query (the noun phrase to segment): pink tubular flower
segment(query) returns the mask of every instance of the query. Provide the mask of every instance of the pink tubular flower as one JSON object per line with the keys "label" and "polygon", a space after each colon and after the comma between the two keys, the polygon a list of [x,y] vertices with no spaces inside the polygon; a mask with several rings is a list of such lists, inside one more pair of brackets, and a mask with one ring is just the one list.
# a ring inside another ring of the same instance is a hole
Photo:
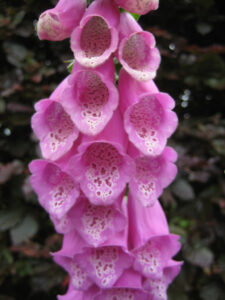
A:
{"label": "pink tubular flower", "polygon": [[89,200],[89,201],[95,205],[111,205],[124,189],[132,173],[133,167],[133,163],[130,157],[125,154],[127,142],[125,134],[121,129],[122,123],[121,117],[119,111],[117,110],[110,121],[102,132],[96,137],[90,137],[84,136],[80,146],[78,148],[78,154],[71,158],[69,165],[69,171],[78,183],[79,182],[82,190]]}
{"label": "pink tubular flower", "polygon": [[69,273],[72,287],[77,290],[84,291],[88,289],[92,284],[93,286],[93,282],[84,268],[81,267],[79,263],[78,263],[72,258],[60,255],[55,254],[54,257],[55,262],[65,269],[68,273]]}
{"label": "pink tubular flower", "polygon": [[179,273],[181,268],[182,262],[178,262],[173,260],[169,260],[168,264],[164,269],[161,278],[157,279],[148,279],[144,281],[143,285],[144,289],[149,291],[151,298],[149,299],[154,300],[167,300],[167,289],[169,285]]}
{"label": "pink tubular flower", "polygon": [[129,13],[122,13],[120,19],[120,42],[118,50],[118,58],[125,70],[133,77],[137,80],[141,81],[153,79],[155,77],[157,68],[159,67],[160,59],[160,55],[158,50],[155,46],[155,39],[153,35],[149,32],[143,31],[141,27]]}
{"label": "pink tubular flower", "polygon": [[135,257],[133,267],[137,271],[147,278],[156,279],[160,278],[163,273],[163,269],[167,266],[168,262],[180,249],[180,244],[178,241],[179,236],[169,233],[169,230],[165,215],[158,201],[151,207],[147,208],[142,206],[140,202],[130,196],[129,198],[128,205],[129,220],[130,224],[129,232],[131,251]]}
{"label": "pink tubular flower", "polygon": [[61,104],[55,101],[47,99],[44,99],[35,104],[35,108],[37,112],[33,116],[31,122],[33,130],[37,136],[40,140],[40,145],[42,152],[43,157],[52,160],[56,160],[62,156],[71,149],[73,143],[77,138],[79,133],[77,129],[72,121],[70,117],[65,111]]}
{"label": "pink tubular flower", "polygon": [[34,190],[37,194],[40,203],[46,211],[56,218],[60,218],[67,213],[70,208],[74,205],[79,195],[78,185],[74,182],[73,178],[62,170],[59,165],[56,164],[49,161],[41,160],[36,160],[30,163],[29,168],[32,175],[30,179],[31,184]]}
{"label": "pink tubular flower", "polygon": [[132,269],[128,269],[124,271],[122,275],[111,289],[105,289],[100,292],[94,299],[95,300],[107,300],[105,299],[125,300],[129,299],[136,300],[148,300],[149,298],[148,293],[144,291],[143,292],[142,283],[142,278],[139,273],[138,273]]}
{"label": "pink tubular flower", "polygon": [[[123,273],[123,271],[131,266],[133,259],[126,251],[127,243],[126,239],[111,240],[111,245],[101,247],[93,248],[87,245],[83,239],[74,231],[64,236],[62,249],[54,254],[54,260],[69,271],[71,275],[74,263],[76,267],[76,271],[73,276],[75,276],[73,282],[77,289],[86,289],[91,281],[95,282],[98,286],[103,288],[112,287],[116,281]],[[91,279],[89,281],[87,277]]]}
{"label": "pink tubular flower", "polygon": [[80,23],[80,26],[76,28],[72,34],[71,39],[71,47],[74,53],[75,59],[82,65],[86,67],[90,67],[94,68],[99,65],[105,62],[109,58],[112,53],[116,51],[117,46],[118,42],[118,37],[117,28],[119,24],[119,10],[116,6],[113,0],[95,0],[88,8],[83,17]]}
{"label": "pink tubular flower", "polygon": [[92,280],[101,288],[108,288],[112,287],[119,277],[123,274],[124,270],[130,267],[132,263],[132,258],[129,254],[125,253],[121,247],[115,246],[109,246],[94,248],[88,248],[84,250],[82,254],[75,255],[73,259],[79,262],[83,269],[85,269]]}
{"label": "pink tubular flower", "polygon": [[115,1],[119,6],[128,11],[137,14],[142,15],[146,14],[151,11],[157,9],[159,4],[159,0],[115,0]]}
{"label": "pink tubular flower", "polygon": [[77,63],[74,65],[73,74],[68,77],[68,85],[63,94],[63,99],[62,103],[68,113],[79,130],[83,133],[89,135],[96,135],[101,132],[111,118],[114,111],[118,105],[118,92],[114,84],[114,67],[113,60],[111,57],[108,61],[96,69],[85,69]]}
{"label": "pink tubular flower", "polygon": [[154,157],[144,156],[130,143],[128,152],[135,161],[135,171],[129,183],[129,191],[135,199],[139,200],[143,206],[150,206],[154,205],[157,200],[162,193],[164,188],[166,188],[174,179],[177,173],[177,168],[174,163],[177,158],[177,154],[172,148],[168,147],[165,148],[160,156]]}
{"label": "pink tubular flower", "polygon": [[44,11],[40,16],[37,25],[37,33],[40,40],[60,41],[69,37],[74,29],[78,24],[84,13],[86,6],[86,0],[78,0],[74,1],[68,0],[59,0],[55,8]]}
{"label": "pink tubular flower", "polygon": [[92,204],[88,201],[86,197],[80,196],[79,200],[78,200],[76,205],[60,220],[56,219],[53,220],[56,230],[61,233],[67,233],[72,230],[76,229],[82,238],[90,245],[96,246],[106,245],[112,242],[112,237],[119,234],[121,237],[120,233],[125,231],[127,224],[126,204],[123,200],[121,208],[121,196],[116,200],[113,206],[96,206]]}
{"label": "pink tubular flower", "polygon": [[142,83],[135,80],[127,73],[123,70],[121,70],[119,78],[119,89],[121,101],[120,106],[121,110],[124,115],[124,126],[130,140],[143,154],[147,155],[156,156],[161,154],[166,144],[167,140],[177,127],[178,120],[176,114],[172,110],[175,104],[173,99],[167,94],[158,92],[157,88],[152,81]]}

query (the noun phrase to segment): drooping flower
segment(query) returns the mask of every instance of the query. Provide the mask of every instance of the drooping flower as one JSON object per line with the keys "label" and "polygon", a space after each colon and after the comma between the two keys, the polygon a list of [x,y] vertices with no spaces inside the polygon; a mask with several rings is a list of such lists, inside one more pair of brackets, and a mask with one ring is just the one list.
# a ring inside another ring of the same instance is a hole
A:
{"label": "drooping flower", "polygon": [[84,13],[86,6],[86,0],[78,0],[74,1],[68,0],[59,0],[57,4],[54,8],[44,11],[40,16],[37,25],[37,33],[40,40],[60,41],[69,37],[74,29],[78,24]]}
{"label": "drooping flower", "polygon": [[127,231],[127,212],[125,200],[121,200],[121,196],[117,198],[113,205],[110,206],[92,205],[84,195],[80,195],[78,199],[76,204],[70,209],[66,215],[59,219],[54,217],[50,217],[55,226],[57,232],[65,234],[75,230],[77,231],[87,244],[97,247],[97,246],[110,245],[110,243],[114,242],[118,239],[122,239],[126,240]]}
{"label": "drooping flower", "polygon": [[128,11],[136,14],[140,14],[141,15],[146,14],[151,11],[157,9],[159,4],[159,0],[115,0],[115,1],[119,6]]}
{"label": "drooping flower", "polygon": [[29,168],[32,175],[30,179],[31,184],[35,192],[37,193],[39,201],[42,206],[48,213],[57,218],[60,218],[68,212],[70,208],[74,205],[79,195],[79,190],[78,186],[72,177],[64,171],[58,164],[45,160],[35,160],[30,163]]}
{"label": "drooping flower", "polygon": [[33,116],[31,122],[32,128],[35,133],[40,141],[40,145],[43,157],[48,159],[55,160],[59,159],[63,155],[70,150],[74,142],[78,137],[79,132],[75,125],[60,103],[49,99],[44,99],[35,104],[36,113]]}
{"label": "drooping flower", "polygon": [[154,205],[157,200],[162,193],[164,188],[166,188],[174,179],[177,173],[177,168],[174,163],[177,158],[177,154],[171,147],[166,147],[163,151],[161,155],[155,157],[147,156],[143,156],[137,148],[130,144],[128,150],[129,155],[134,159],[135,163],[135,171],[133,175],[130,180],[129,187],[130,192],[133,197],[141,202],[143,206],[150,206]]}
{"label": "drooping flower", "polygon": [[79,182],[82,190],[89,200],[89,201],[95,205],[111,205],[124,189],[132,173],[133,167],[133,163],[130,157],[126,154],[127,140],[125,134],[121,129],[122,123],[121,117],[119,111],[117,110],[110,121],[102,132],[98,135],[94,137],[90,137],[84,136],[80,146],[78,148],[78,154],[71,158],[69,165],[69,171],[78,183]]}
{"label": "drooping flower", "polygon": [[[70,274],[75,268],[76,272],[73,275],[73,279],[76,289],[85,289],[89,286],[89,282],[93,281],[100,287],[104,288],[111,287],[123,273],[123,271],[132,266],[133,257],[126,251],[127,247],[127,239],[125,235],[123,239],[111,239],[111,243],[110,246],[95,247],[90,247],[79,235],[77,232],[73,231],[73,232],[66,234],[63,241],[63,245],[62,249],[54,254],[54,260],[65,268],[69,270]],[[89,277],[91,281],[86,278]]]}
{"label": "drooping flower", "polygon": [[153,279],[157,279],[162,278],[163,270],[167,265],[169,261],[180,249],[180,243],[178,242],[179,236],[169,233],[168,224],[164,213],[158,201],[151,207],[145,207],[136,199],[134,199],[130,194],[128,203],[129,225],[129,235],[130,249],[134,256],[134,261],[133,268],[145,277]]}
{"label": "drooping flower", "polygon": [[62,101],[64,107],[77,127],[83,134],[92,135],[96,135],[102,131],[111,118],[115,109],[117,108],[119,99],[118,96],[118,92],[114,84],[114,67],[113,60],[111,57],[106,63],[95,69],[87,69],[81,66],[77,63],[74,65],[73,74],[68,77],[68,84],[62,96],[63,100]]}
{"label": "drooping flower", "polygon": [[110,57],[112,53],[116,51],[118,42],[118,35],[117,28],[119,24],[119,16],[120,18],[119,10],[113,1],[114,0],[94,0],[91,4],[86,11],[82,19],[79,26],[73,31],[71,38],[71,47],[74,53],[75,59],[82,65],[86,67],[90,67],[94,68],[103,63]]}
{"label": "drooping flower", "polygon": [[126,71],[133,77],[137,80],[141,81],[153,79],[159,66],[160,60],[160,55],[158,50],[155,46],[155,39],[153,35],[149,32],[143,31],[141,27],[129,13],[122,13],[120,19],[120,32],[119,30],[120,43],[118,49],[118,58],[120,62]]}
{"label": "drooping flower", "polygon": [[151,300],[167,300],[167,289],[169,285],[179,273],[182,265],[182,262],[178,262],[173,260],[170,260],[167,265],[164,269],[161,278],[155,279],[146,279],[143,284],[143,288],[149,292]]}
{"label": "drooping flower", "polygon": [[167,93],[160,93],[152,81],[146,82],[138,82],[122,69],[120,73],[119,80],[120,103],[120,107],[124,117],[124,127],[129,137],[129,140],[144,154],[154,156],[160,155],[166,145],[167,140],[176,129],[178,121],[177,116],[172,110],[175,105],[174,101]]}

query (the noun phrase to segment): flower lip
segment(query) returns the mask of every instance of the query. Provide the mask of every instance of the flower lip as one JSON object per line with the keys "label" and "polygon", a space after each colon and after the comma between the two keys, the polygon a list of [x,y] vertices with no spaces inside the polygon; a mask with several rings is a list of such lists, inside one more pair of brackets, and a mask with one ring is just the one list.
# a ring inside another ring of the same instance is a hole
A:
{"label": "flower lip", "polygon": [[139,97],[137,102],[127,108],[124,115],[124,126],[130,140],[143,154],[147,155],[156,156],[161,154],[166,145],[167,139],[174,131],[177,126],[177,117],[175,113],[171,111],[171,107],[174,102],[168,94],[166,98],[164,93],[160,93],[156,94],[147,93],[143,94]]}
{"label": "flower lip", "polygon": [[[71,39],[71,47],[77,61],[82,65],[86,67],[95,68],[105,62],[109,58],[112,53],[116,51],[118,43],[118,34],[116,30],[102,15],[96,13],[94,14],[90,14],[83,18],[80,23],[80,26],[75,29],[72,34]],[[98,20],[99,27],[104,27],[104,35],[102,35],[100,28],[96,28],[100,33],[97,35],[95,34],[93,25],[92,24],[92,19],[94,18]],[[93,39],[96,38],[97,42]]]}
{"label": "flower lip", "polygon": [[[110,142],[102,139],[102,140],[87,142],[80,145],[78,149],[78,155],[71,157],[69,171],[76,179],[80,184],[82,190],[89,199],[94,205],[111,205],[124,189],[131,175],[133,167],[133,160],[127,155],[124,152],[121,145],[114,142]],[[72,165],[77,165],[75,170]]]}
{"label": "flower lip", "polygon": [[72,121],[70,117],[66,112],[61,104],[57,101],[52,100],[48,99],[44,99],[35,104],[35,108],[37,112],[32,116],[32,128],[35,133],[40,140],[40,145],[43,157],[48,159],[57,160],[70,150],[73,145],[74,141],[77,140],[79,132]]}
{"label": "flower lip", "polygon": [[[64,93],[64,99],[63,103],[66,110],[80,131],[87,135],[98,135],[104,128],[112,117],[114,110],[118,107],[119,97],[118,92],[116,88],[109,78],[111,74],[107,74],[107,72],[101,73],[100,71],[91,69],[79,69],[76,71],[69,77],[68,82],[69,84]],[[106,68],[111,68],[111,62],[108,62],[109,65],[105,65]],[[108,73],[112,73],[110,69]]]}
{"label": "flower lip", "polygon": [[43,207],[48,212],[54,217],[58,218],[62,218],[76,202],[79,195],[79,192],[77,184],[70,175],[63,170],[59,165],[50,161],[38,159],[29,164],[29,168],[32,174],[30,179],[32,187],[38,195],[39,202]]}
{"label": "flower lip", "polygon": [[155,46],[155,40],[153,35],[149,32],[143,31],[133,32],[128,36],[123,38],[119,45],[118,54],[120,62],[128,73],[137,80],[142,81],[146,81],[154,78],[156,74],[156,71],[159,66],[160,62],[160,55],[158,50]]}

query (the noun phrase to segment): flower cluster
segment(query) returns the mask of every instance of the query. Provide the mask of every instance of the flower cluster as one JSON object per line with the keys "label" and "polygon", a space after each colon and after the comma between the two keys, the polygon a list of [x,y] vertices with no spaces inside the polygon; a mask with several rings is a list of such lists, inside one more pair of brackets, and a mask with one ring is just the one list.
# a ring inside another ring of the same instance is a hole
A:
{"label": "flower cluster", "polygon": [[[69,288],[65,296],[58,296],[58,300],[166,300],[167,287],[179,272],[181,264],[172,258],[180,249],[179,237],[169,232],[167,220],[158,199],[164,190],[175,178],[177,171],[175,164],[177,154],[172,148],[166,146],[167,140],[175,130],[177,125],[177,115],[172,111],[175,102],[168,94],[160,92],[153,81],[160,62],[160,55],[155,45],[154,35],[142,29],[131,14],[125,11],[120,13],[119,6],[133,13],[144,14],[158,7],[158,0],[95,0],[86,8],[86,0],[59,0],[57,6],[42,13],[37,24],[38,38],[57,41],[70,37],[71,45],[75,60],[71,75],[63,80],[49,98],[39,101],[35,106],[36,112],[32,118],[32,128],[39,139],[43,158],[30,163],[31,183],[43,208],[48,212],[57,232],[64,235],[62,249],[53,254],[54,260],[68,272],[70,277]],[[122,65],[117,85],[115,83],[115,59]]]}

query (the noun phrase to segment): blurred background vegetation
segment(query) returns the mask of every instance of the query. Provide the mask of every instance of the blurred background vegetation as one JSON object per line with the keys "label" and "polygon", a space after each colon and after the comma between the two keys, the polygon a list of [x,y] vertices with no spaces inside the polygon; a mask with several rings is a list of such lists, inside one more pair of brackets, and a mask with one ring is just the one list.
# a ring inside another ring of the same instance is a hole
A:
{"label": "blurred background vegetation", "polygon": [[[225,37],[223,29],[225,25],[225,13],[222,0],[160,0],[160,9],[140,18],[140,22],[145,29],[150,31],[155,35],[162,57],[162,62],[156,81],[160,89],[171,94],[176,101],[176,111],[180,119],[179,127],[169,143],[179,152],[179,173],[175,181],[164,193],[161,199],[166,212],[172,232],[181,234],[182,249],[177,258],[185,261],[181,273],[169,290],[170,300],[186,300],[190,299],[211,300],[225,300],[225,183],[224,179],[225,159],[225,103],[224,99],[225,81]],[[29,162],[40,154],[37,141],[30,127],[30,119],[33,112],[33,104],[39,99],[48,97],[50,93],[68,73],[64,62],[72,58],[68,40],[58,43],[39,41],[35,33],[35,22],[42,11],[53,6],[54,1],[18,0],[0,0],[0,138],[0,300],[55,299],[57,294],[65,292],[68,282],[68,276],[59,267],[52,262],[49,252],[60,249],[61,237],[55,233],[52,225],[47,215],[39,205],[28,181],[29,173],[27,166]]]}

